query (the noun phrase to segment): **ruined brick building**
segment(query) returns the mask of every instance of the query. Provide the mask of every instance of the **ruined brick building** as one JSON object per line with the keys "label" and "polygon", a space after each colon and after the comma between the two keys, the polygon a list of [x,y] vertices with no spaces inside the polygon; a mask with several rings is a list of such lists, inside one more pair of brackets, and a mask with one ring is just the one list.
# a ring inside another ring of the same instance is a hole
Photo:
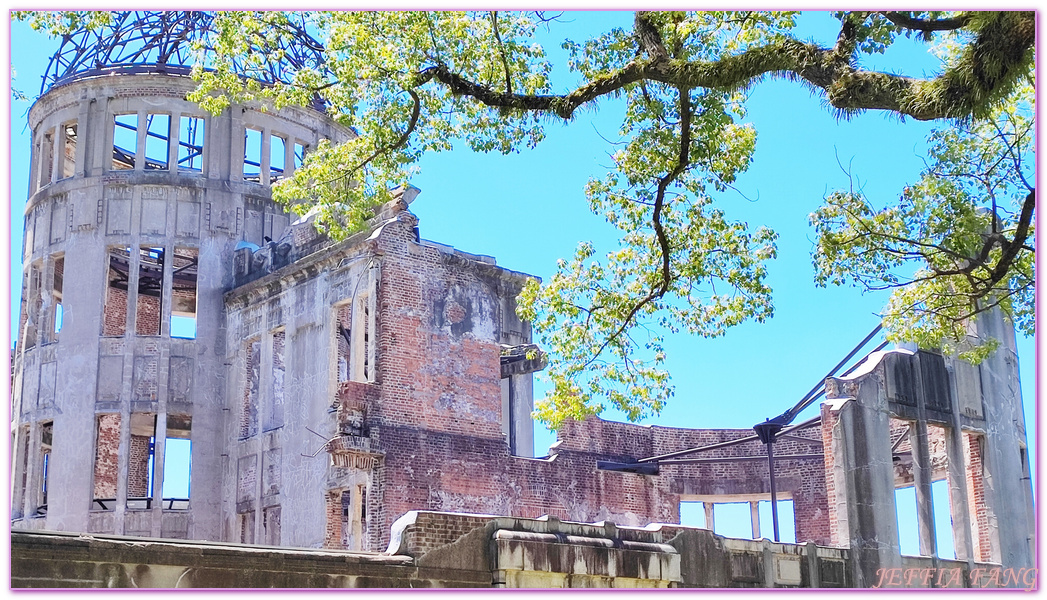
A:
{"label": "ruined brick building", "polygon": [[[529,325],[516,317],[515,298],[528,276],[497,265],[495,260],[424,240],[408,207],[418,190],[402,189],[363,232],[336,244],[316,232],[309,217],[294,221],[270,200],[270,185],[289,175],[321,138],[340,142],[353,135],[314,109],[293,107],[267,112],[238,104],[213,117],[185,98],[195,84],[177,69],[140,69],[135,73],[90,72],[54,85],[31,109],[33,168],[26,212],[22,306],[13,370],[12,429],[12,528],[381,552],[388,546],[394,522],[412,509],[638,525],[679,522],[681,501],[704,501],[711,522],[714,503],[769,500],[769,480],[763,445],[747,430],[646,427],[593,419],[566,423],[548,457],[533,458],[531,376],[544,365],[532,350]],[[976,367],[933,352],[876,352],[856,373],[826,382],[830,399],[820,416],[786,432],[775,445],[778,497],[794,502],[796,541],[852,549],[865,569],[901,564],[893,502],[896,487],[917,486],[922,555],[935,557],[930,482],[948,479],[957,559],[971,563],[1033,564],[1033,509],[1013,331],[1000,314],[988,314],[976,326],[1004,340],[997,355]],[[699,459],[666,458],[648,473],[597,469],[597,461],[626,462],[712,445]],[[165,495],[165,477],[188,470],[190,494]],[[191,443],[191,459],[174,465],[173,446]]]}

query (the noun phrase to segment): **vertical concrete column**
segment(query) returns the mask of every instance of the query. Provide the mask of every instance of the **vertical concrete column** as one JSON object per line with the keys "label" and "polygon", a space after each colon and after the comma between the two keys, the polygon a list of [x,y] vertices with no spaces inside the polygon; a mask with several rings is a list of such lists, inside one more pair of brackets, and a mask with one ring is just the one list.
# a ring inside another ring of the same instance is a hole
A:
{"label": "vertical concrete column", "polygon": [[262,128],[261,139],[260,174],[260,183],[266,187],[270,187],[271,155],[271,129],[267,126]]}
{"label": "vertical concrete column", "polygon": [[750,501],[752,535],[753,539],[759,539],[761,536],[760,526],[759,501]]}
{"label": "vertical concrete column", "polygon": [[135,172],[144,171],[145,167],[145,153],[147,137],[147,121],[148,113],[144,110],[139,110],[137,114],[137,133],[135,164]]}
{"label": "vertical concrete column", "polygon": [[61,170],[64,160],[64,153],[62,145],[62,141],[64,134],[60,123],[53,126],[52,146],[52,161],[50,179],[51,183],[59,180],[61,174]]}
{"label": "vertical concrete column", "polygon": [[932,479],[927,424],[923,418],[914,423],[912,439],[914,485],[917,504],[917,518],[920,552],[921,556],[937,556],[931,483]]}
{"label": "vertical concrete column", "polygon": [[77,145],[74,158],[75,162],[74,177],[86,175],[90,172],[90,167],[88,157],[92,155],[87,152],[88,132],[90,128],[90,110],[95,101],[93,98],[89,100],[81,101],[78,112],[77,119]]}
{"label": "vertical concrete column", "polygon": [[295,170],[295,157],[294,150],[296,142],[296,138],[294,136],[288,135],[285,142],[284,174],[285,178],[291,177]]}
{"label": "vertical concrete column", "polygon": [[948,465],[948,477],[950,508],[954,548],[957,560],[967,560],[969,568],[973,568],[974,559],[970,512],[970,503],[967,493],[967,482],[960,417],[961,410],[955,370],[951,361],[947,361],[947,366],[950,396],[953,398],[951,416],[951,427],[946,442],[946,449]]}
{"label": "vertical concrete column", "polygon": [[703,501],[703,506],[705,514],[705,518],[706,528],[711,531],[715,531],[715,521],[714,508],[715,504],[709,501]]}
{"label": "vertical concrete column", "polygon": [[837,399],[839,422],[834,429],[833,448],[839,443],[842,451],[833,455],[841,476],[837,481],[837,493],[846,499],[846,526],[841,519],[841,534],[848,539],[853,559],[850,564],[856,587],[868,587],[876,583],[876,573],[881,568],[901,568],[895,500],[894,473],[890,440],[890,414],[883,382],[886,378],[885,369],[895,368],[895,362],[908,360],[906,355],[886,353],[872,372],[847,379],[829,378],[826,383],[828,399]]}
{"label": "vertical concrete column", "polygon": [[[180,123],[181,113],[178,111],[173,111],[170,115],[168,135],[168,170],[173,173],[178,173],[178,152],[179,148],[178,144],[180,129]],[[174,231],[172,228],[167,231]],[[171,213],[175,211],[167,211]]]}

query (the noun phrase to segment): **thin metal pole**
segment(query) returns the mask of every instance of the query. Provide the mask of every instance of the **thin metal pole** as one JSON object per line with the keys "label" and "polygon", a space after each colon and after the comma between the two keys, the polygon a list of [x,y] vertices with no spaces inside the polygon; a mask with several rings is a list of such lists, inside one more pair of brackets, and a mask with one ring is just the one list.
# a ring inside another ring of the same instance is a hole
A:
{"label": "thin metal pole", "polygon": [[773,438],[767,444],[767,450],[770,490],[772,518],[774,541],[779,543],[779,531],[777,505],[773,445]]}

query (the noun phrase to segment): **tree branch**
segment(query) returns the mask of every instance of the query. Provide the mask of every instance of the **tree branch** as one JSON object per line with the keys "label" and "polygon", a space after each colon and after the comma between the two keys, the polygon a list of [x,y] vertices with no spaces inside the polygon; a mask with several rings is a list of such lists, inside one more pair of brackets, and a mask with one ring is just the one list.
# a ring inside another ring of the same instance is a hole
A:
{"label": "tree branch", "polygon": [[824,90],[831,105],[843,110],[887,110],[922,120],[965,117],[982,108],[993,98],[1010,89],[1026,70],[1026,53],[1035,43],[1035,12],[997,12],[981,30],[958,65],[933,79],[918,79],[892,74],[855,69],[848,60],[841,60],[841,52],[792,39],[783,40],[714,61],[694,61],[666,58],[659,49],[660,38],[648,19],[637,17],[638,35],[649,58],[633,60],[621,69],[598,77],[565,95],[534,95],[502,93],[469,80],[441,64],[424,69],[416,75],[416,86],[435,80],[446,86],[455,94],[469,96],[488,106],[551,112],[567,120],[581,105],[642,80],[656,81],[677,87],[734,90],[763,75],[799,77]]}
{"label": "tree branch", "polygon": [[880,11],[881,14],[896,25],[908,29],[926,32],[945,31],[950,31],[960,29],[967,25],[970,21],[970,15],[965,13],[952,18],[933,20],[926,20],[911,17],[902,12],[890,11]]}

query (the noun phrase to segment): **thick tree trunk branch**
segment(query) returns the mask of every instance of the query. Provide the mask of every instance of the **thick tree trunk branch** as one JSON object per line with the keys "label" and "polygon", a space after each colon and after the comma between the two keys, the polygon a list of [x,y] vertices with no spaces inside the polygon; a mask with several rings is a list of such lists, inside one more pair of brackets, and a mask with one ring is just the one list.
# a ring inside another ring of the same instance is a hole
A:
{"label": "thick tree trunk branch", "polygon": [[[709,62],[666,59],[657,50],[657,38],[637,33],[646,40],[644,50],[657,56],[634,60],[618,71],[596,78],[566,95],[536,95],[506,94],[468,80],[443,65],[431,66],[417,74],[416,82],[419,86],[435,79],[456,94],[470,96],[487,106],[551,112],[567,120],[579,106],[642,80],[656,81],[679,87],[731,90],[743,87],[755,78],[766,75],[801,78],[824,90],[830,105],[843,110],[885,110],[923,120],[965,117],[983,108],[993,98],[1008,90],[1025,71],[1025,56],[1035,43],[1035,12],[1002,12],[984,26],[958,66],[933,79],[918,79],[892,74],[854,69],[849,60],[849,45],[838,43],[837,48],[829,49],[796,40],[786,40]],[[636,22],[650,25],[649,20],[638,18]]]}
{"label": "thick tree trunk branch", "polygon": [[928,20],[913,18],[901,12],[889,11],[881,11],[881,14],[893,23],[897,25],[908,29],[926,32],[945,31],[950,31],[959,29],[967,25],[970,21],[970,15],[966,14],[962,14],[952,18],[935,20]]}

